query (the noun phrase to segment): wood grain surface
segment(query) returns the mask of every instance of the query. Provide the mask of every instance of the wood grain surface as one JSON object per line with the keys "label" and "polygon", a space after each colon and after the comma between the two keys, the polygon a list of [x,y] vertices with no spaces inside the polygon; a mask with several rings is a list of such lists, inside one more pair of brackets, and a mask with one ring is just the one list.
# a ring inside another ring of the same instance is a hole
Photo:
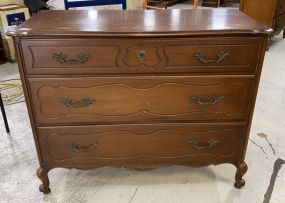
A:
{"label": "wood grain surface", "polygon": [[[242,178],[246,171],[247,166],[244,161],[265,50],[271,29],[259,24],[237,10],[209,10],[191,11],[181,10],[163,11],[52,11],[38,14],[10,33],[14,39],[26,99],[40,165],[37,175],[43,183],[40,187],[40,192],[50,193],[48,171],[56,167],[88,169],[105,166],[127,167],[137,169],[148,169],[168,165],[206,166],[212,164],[230,163],[236,165],[235,187],[240,188],[246,183]],[[156,21],[149,21],[151,15]],[[43,24],[43,18],[49,19]]]}

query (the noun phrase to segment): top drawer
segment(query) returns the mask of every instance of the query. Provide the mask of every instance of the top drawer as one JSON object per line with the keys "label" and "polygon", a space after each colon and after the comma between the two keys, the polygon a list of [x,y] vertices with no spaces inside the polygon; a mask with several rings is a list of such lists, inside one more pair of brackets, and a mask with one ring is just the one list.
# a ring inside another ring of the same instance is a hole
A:
{"label": "top drawer", "polygon": [[176,73],[183,72],[206,73],[225,73],[254,72],[256,68],[261,42],[261,38],[233,38],[189,39],[182,38],[178,39],[82,39],[48,40],[23,40],[22,43],[23,52],[27,74],[91,74],[114,73]]}

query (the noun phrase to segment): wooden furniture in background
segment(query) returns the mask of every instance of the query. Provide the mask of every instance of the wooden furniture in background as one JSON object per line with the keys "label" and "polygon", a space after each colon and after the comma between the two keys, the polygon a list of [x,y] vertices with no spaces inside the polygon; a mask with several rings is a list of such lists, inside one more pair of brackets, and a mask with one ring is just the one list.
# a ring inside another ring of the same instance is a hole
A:
{"label": "wooden furniture in background", "polygon": [[197,9],[199,0],[194,0],[193,8],[196,9]]}
{"label": "wooden furniture in background", "polygon": [[[274,32],[274,35],[281,33],[279,32],[285,31],[285,4],[285,0],[241,0],[240,9],[242,11],[256,20],[261,23],[269,27],[273,28]],[[285,32],[284,32],[283,36],[285,39]]]}
{"label": "wooden furniture in background", "polygon": [[[21,76],[40,164],[37,174],[43,183],[40,187],[40,192],[50,193],[48,172],[56,167],[88,169],[105,166],[124,167],[135,169],[149,169],[167,165],[188,165],[197,167],[215,164],[230,163],[236,166],[235,187],[240,188],[246,183],[242,178],[248,168],[244,161],[259,81],[265,50],[271,30],[250,18],[236,9],[227,11],[207,9],[195,10],[170,10],[96,11],[96,20],[86,11],[57,11],[41,12],[9,33],[13,37],[17,52]],[[146,21],[151,15],[152,19]]]}
{"label": "wooden furniture in background", "polygon": [[165,6],[165,8],[154,6],[152,6],[148,4],[148,0],[143,0],[143,9],[148,9],[159,10],[167,8]]}
{"label": "wooden furniture in background", "polygon": [[232,4],[236,4],[240,3],[240,0],[203,0],[202,2],[202,6],[209,7],[218,7],[222,5]]}

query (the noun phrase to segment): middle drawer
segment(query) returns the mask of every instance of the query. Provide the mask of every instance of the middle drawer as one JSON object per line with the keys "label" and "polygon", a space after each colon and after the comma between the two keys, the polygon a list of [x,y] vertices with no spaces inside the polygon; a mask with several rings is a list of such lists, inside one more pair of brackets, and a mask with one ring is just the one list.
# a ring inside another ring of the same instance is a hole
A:
{"label": "middle drawer", "polygon": [[111,77],[89,78],[77,78],[39,79],[31,78],[29,79],[36,117],[38,124],[61,124],[90,123],[95,124],[123,122],[130,123],[176,121],[223,120],[227,119],[236,120],[246,120],[248,115],[251,101],[253,87],[255,79],[250,76],[237,77],[231,76],[160,76],[138,76],[136,77]]}

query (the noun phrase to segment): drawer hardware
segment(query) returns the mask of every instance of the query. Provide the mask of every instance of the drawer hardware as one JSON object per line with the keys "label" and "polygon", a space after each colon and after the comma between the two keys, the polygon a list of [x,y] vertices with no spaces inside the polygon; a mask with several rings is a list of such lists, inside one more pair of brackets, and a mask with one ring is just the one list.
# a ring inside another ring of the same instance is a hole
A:
{"label": "drawer hardware", "polygon": [[231,56],[230,55],[229,53],[221,52],[216,53],[217,58],[215,59],[208,59],[206,58],[206,54],[205,54],[201,52],[197,52],[193,54],[193,58],[194,57],[200,61],[200,62],[207,63],[220,63],[227,58]]}
{"label": "drawer hardware", "polygon": [[188,141],[188,144],[191,144],[193,148],[200,149],[205,149],[210,148],[218,144],[219,142],[219,141],[214,139],[210,139],[207,143],[200,143],[196,140],[192,140]]}
{"label": "drawer hardware", "polygon": [[141,50],[137,55],[139,61],[142,63],[146,60],[147,55],[145,51],[143,50]]}
{"label": "drawer hardware", "polygon": [[83,64],[87,62],[88,62],[91,57],[91,54],[87,53],[88,54],[84,53],[80,53],[78,54],[76,59],[68,59],[67,55],[66,55],[61,52],[62,53],[53,53],[52,58],[59,62],[61,64],[74,65],[79,64]]}
{"label": "drawer hardware", "polygon": [[93,104],[96,100],[94,98],[90,97],[87,97],[79,101],[73,101],[73,99],[69,98],[60,98],[60,102],[66,106],[68,107],[79,108],[86,107]]}
{"label": "drawer hardware", "polygon": [[78,144],[72,143],[67,145],[69,148],[71,150],[78,153],[79,152],[89,152],[95,150],[98,145],[97,143],[89,143],[85,146],[81,146]]}
{"label": "drawer hardware", "polygon": [[196,103],[196,104],[203,105],[213,105],[218,103],[224,99],[225,98],[224,95],[213,95],[212,97],[212,101],[204,101],[203,102],[204,98],[203,96],[193,96],[191,97],[192,101]]}

